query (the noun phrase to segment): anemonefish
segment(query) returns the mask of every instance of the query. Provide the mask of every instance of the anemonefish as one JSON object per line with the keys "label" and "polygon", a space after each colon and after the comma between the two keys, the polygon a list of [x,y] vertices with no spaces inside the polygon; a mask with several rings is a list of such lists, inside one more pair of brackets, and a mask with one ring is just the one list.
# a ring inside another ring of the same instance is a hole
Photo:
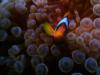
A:
{"label": "anemonefish", "polygon": [[68,31],[68,17],[65,17],[61,19],[57,24],[55,28],[52,27],[49,23],[45,23],[44,25],[44,29],[47,34],[53,37],[55,38],[53,39],[59,39],[63,38],[66,31]]}

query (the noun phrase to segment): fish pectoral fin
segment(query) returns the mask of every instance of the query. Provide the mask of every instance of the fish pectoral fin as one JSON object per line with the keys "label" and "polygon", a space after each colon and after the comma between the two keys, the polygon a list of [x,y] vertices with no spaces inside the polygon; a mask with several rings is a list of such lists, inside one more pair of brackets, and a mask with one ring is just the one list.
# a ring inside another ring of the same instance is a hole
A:
{"label": "fish pectoral fin", "polygon": [[43,28],[47,35],[48,34],[49,36],[53,36],[54,31],[55,32],[51,25],[48,23],[44,23],[44,24]]}

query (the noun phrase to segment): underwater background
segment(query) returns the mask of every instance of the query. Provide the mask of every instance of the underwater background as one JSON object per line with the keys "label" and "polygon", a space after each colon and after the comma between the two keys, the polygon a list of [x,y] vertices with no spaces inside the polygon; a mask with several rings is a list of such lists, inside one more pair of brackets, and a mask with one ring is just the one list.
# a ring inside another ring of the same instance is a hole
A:
{"label": "underwater background", "polygon": [[[0,0],[0,75],[100,75],[100,0]],[[67,29],[63,26],[58,28],[57,33],[53,34],[53,30],[61,19],[67,16],[68,18],[68,23],[69,21],[68,27]],[[65,28],[66,30],[66,31],[59,39],[58,32],[63,32],[64,30]]]}

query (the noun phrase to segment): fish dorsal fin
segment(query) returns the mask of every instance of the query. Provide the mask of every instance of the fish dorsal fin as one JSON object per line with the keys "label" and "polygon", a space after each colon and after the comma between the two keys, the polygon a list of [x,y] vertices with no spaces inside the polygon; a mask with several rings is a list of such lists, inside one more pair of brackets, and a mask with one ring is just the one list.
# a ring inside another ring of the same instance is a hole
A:
{"label": "fish dorsal fin", "polygon": [[59,28],[57,27],[60,27],[63,23],[65,25],[68,30],[68,17],[64,17],[64,18],[60,20],[56,26],[55,31]]}

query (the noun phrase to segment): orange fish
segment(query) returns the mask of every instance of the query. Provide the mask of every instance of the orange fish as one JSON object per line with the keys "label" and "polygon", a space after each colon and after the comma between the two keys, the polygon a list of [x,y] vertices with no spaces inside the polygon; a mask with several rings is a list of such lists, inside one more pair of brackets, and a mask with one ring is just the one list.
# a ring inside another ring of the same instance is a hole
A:
{"label": "orange fish", "polygon": [[59,21],[56,26],[54,30],[53,28],[49,23],[45,23],[44,25],[44,29],[46,33],[50,36],[53,36],[55,40],[56,39],[60,39],[63,38],[66,31],[68,31],[68,19],[69,18],[65,17]]}

